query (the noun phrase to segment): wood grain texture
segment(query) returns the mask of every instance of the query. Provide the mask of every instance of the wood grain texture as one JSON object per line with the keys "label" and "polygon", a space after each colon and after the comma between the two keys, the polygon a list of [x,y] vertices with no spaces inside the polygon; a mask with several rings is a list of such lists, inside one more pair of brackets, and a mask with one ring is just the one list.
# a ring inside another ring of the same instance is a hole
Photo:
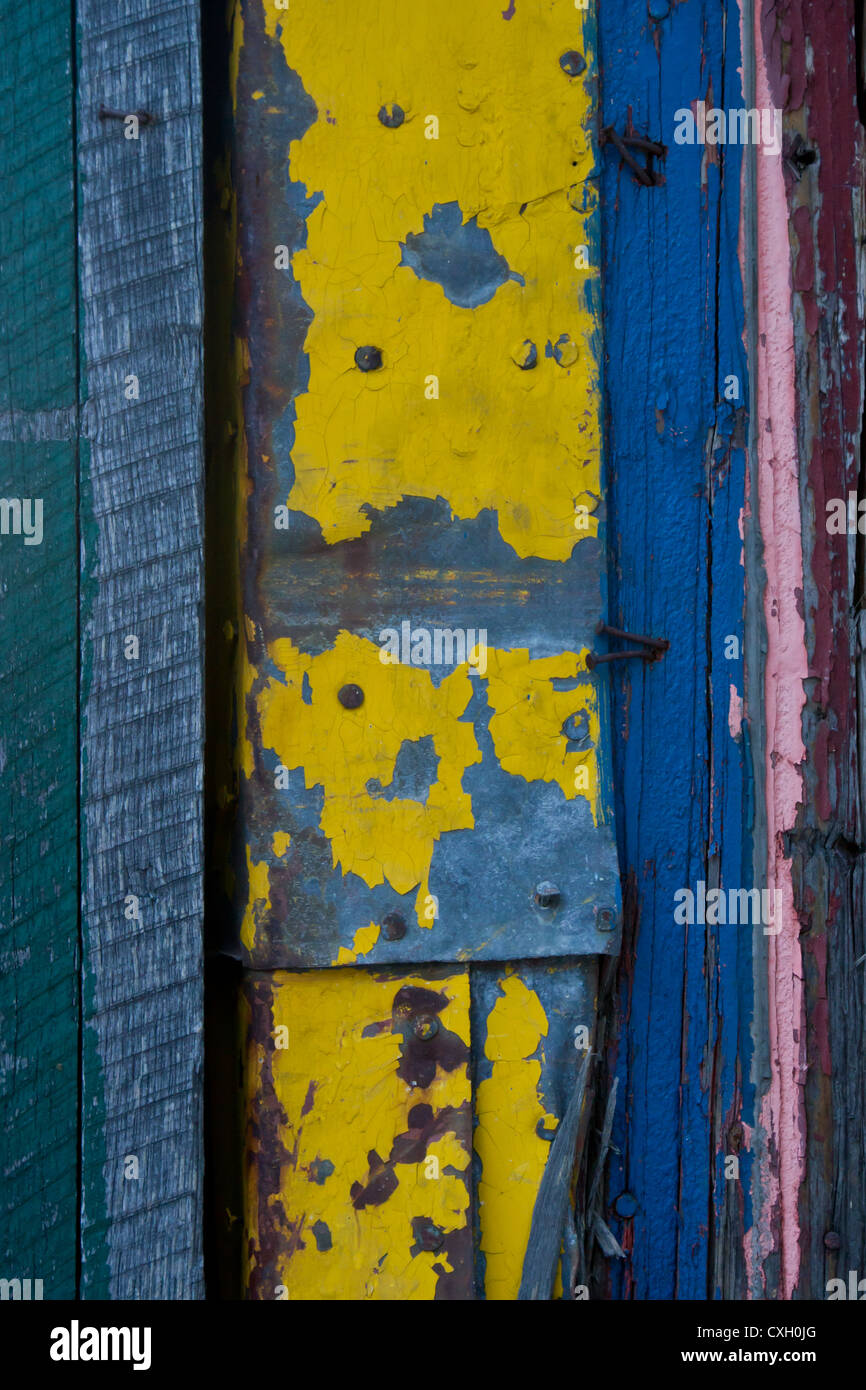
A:
{"label": "wood grain texture", "polygon": [[[201,160],[198,7],[187,0],[146,0],[119,9],[105,0],[82,0],[78,7],[79,232],[84,388],[94,419],[83,478],[82,738],[84,1007],[83,1296],[125,1299],[191,1299],[202,1295],[201,1205],[202,929],[201,840],[202,721],[201,638],[202,563]],[[99,107],[153,114],[134,139],[126,139],[123,121],[98,119]],[[123,384],[130,373],[139,378],[140,399],[126,399]],[[124,1177],[124,1159],[138,1159],[138,1178]],[[138,637],[138,656],[127,660],[126,638]],[[130,918],[128,894],[138,898],[138,919]]]}
{"label": "wood grain texture", "polygon": [[864,914],[863,679],[864,538],[855,532],[828,532],[828,503],[864,495],[862,448],[864,334],[863,315],[864,163],[862,73],[858,77],[853,6],[776,0],[761,11],[773,98],[784,110],[784,141],[793,304],[804,575],[803,609],[809,670],[802,729],[806,752],[803,802],[787,847],[794,864],[795,903],[800,923],[806,1026],[804,1061],[805,1175],[800,1194],[801,1230],[798,1297],[825,1298],[827,1280],[866,1268],[866,1180],[862,1160],[866,1136],[866,1063],[862,1046],[866,992]]}
{"label": "wood grain texture", "polygon": [[44,6],[28,1],[1,5],[3,41],[0,59],[0,166],[5,201],[0,226],[0,497],[43,499],[42,544],[25,545],[23,535],[0,535],[0,1195],[0,1278],[41,1278],[45,1299],[72,1298],[76,1288],[78,1107],[77,602],[76,485],[76,330],[73,102],[69,7],[46,20]]}
{"label": "wood grain texture", "polygon": [[[739,520],[745,497],[744,419],[749,404],[738,249],[742,148],[676,145],[675,112],[699,100],[723,107],[741,106],[739,9],[725,0],[690,0],[650,23],[644,0],[599,5],[603,123],[661,140],[668,148],[660,187],[641,187],[610,147],[602,175],[605,332],[612,566],[610,623],[670,639],[665,661],[647,670],[632,662],[613,679],[618,838],[627,888],[615,1072],[621,1085],[608,1196],[634,1215],[610,1218],[612,1230],[629,1257],[614,1280],[613,1296],[655,1300],[742,1296],[745,1280],[742,1238],[751,1221],[749,1154],[740,1148],[750,1106],[753,931],[738,926],[681,926],[674,921],[675,892],[697,886],[752,887],[749,729],[730,724],[732,701],[743,698],[744,593]],[[740,1181],[724,1181],[724,1156],[740,1156]],[[738,377],[739,398],[725,400],[725,378]],[[725,655],[729,635],[740,645],[732,660]]]}

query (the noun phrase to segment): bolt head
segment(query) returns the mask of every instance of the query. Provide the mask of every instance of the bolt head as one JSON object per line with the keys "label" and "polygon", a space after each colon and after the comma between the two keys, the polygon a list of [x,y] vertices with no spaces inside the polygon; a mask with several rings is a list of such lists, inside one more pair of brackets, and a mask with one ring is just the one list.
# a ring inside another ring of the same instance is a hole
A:
{"label": "bolt head", "polygon": [[638,1201],[632,1193],[627,1191],[620,1194],[615,1200],[613,1205],[616,1215],[622,1219],[630,1219],[635,1215],[638,1209]]}
{"label": "bolt head", "polygon": [[841,1249],[842,1241],[840,1235],[834,1231],[828,1231],[824,1237],[824,1245],[826,1249],[834,1251]]}
{"label": "bolt head", "polygon": [[355,709],[361,706],[364,700],[364,694],[362,689],[356,684],[346,684],[338,691],[338,699],[342,706],[347,709]]}
{"label": "bolt head", "polygon": [[378,347],[371,345],[366,345],[357,348],[354,355],[355,362],[359,369],[365,373],[381,369],[383,364],[382,352]]}
{"label": "bolt head", "polygon": [[413,1022],[412,1029],[414,1036],[420,1041],[428,1041],[435,1037],[439,1030],[439,1021],[433,1015],[420,1015]]}
{"label": "bolt head", "polygon": [[550,881],[542,881],[536,885],[534,896],[534,901],[539,907],[546,908],[552,908],[557,904],[561,896],[559,888]]}
{"label": "bolt head", "polygon": [[383,917],[382,922],[382,928],[386,939],[390,941],[400,940],[406,935],[407,927],[405,920],[401,914],[394,912],[390,912]]}
{"label": "bolt head", "polygon": [[666,17],[670,12],[670,0],[648,0],[648,12],[650,17],[656,20],[660,20]]}
{"label": "bolt head", "polygon": [[613,909],[608,907],[603,907],[595,909],[595,925],[597,930],[601,932],[613,932],[616,927],[616,915]]}
{"label": "bolt head", "polygon": [[577,361],[578,355],[578,347],[568,335],[562,334],[552,348],[554,360],[562,367],[569,367]]}
{"label": "bolt head", "polygon": [[513,362],[522,370],[530,370],[536,367],[538,359],[537,347],[531,340],[527,339],[514,347],[511,354]]}
{"label": "bolt head", "polygon": [[562,727],[562,732],[568,740],[577,742],[585,746],[589,746],[590,740],[589,718],[586,710],[580,710],[569,716],[565,721]]}
{"label": "bolt head", "polygon": [[379,109],[378,118],[381,124],[385,127],[391,129],[397,128],[403,124],[405,117],[405,112],[398,104],[394,103],[388,105],[384,105]]}
{"label": "bolt head", "polygon": [[586,60],[582,54],[574,50],[570,50],[562,54],[559,60],[560,67],[566,74],[572,77],[580,75],[586,68]]}

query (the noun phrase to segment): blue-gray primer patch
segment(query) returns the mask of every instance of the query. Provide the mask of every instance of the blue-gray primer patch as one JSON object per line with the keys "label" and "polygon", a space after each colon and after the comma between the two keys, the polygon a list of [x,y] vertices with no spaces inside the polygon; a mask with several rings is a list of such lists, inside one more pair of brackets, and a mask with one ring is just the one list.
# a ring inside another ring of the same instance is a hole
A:
{"label": "blue-gray primer patch", "polygon": [[388,786],[384,788],[378,778],[370,779],[365,786],[369,794],[390,801],[396,798],[416,800],[426,805],[431,785],[436,779],[439,760],[432,735],[428,735],[416,740],[404,740],[397,754],[392,779]]}
{"label": "blue-gray primer patch", "polygon": [[422,232],[408,234],[403,244],[401,264],[410,267],[419,278],[438,283],[452,303],[459,307],[475,308],[489,301],[500,287],[510,279],[524,285],[523,277],[511,270],[505,258],[495,250],[489,231],[479,227],[475,215],[465,222],[457,201],[445,204],[435,204],[431,213],[424,215]]}
{"label": "blue-gray primer patch", "polygon": [[318,1252],[328,1252],[332,1247],[332,1239],[330,1231],[326,1223],[322,1220],[318,1220],[312,1225],[311,1229],[315,1239]]}

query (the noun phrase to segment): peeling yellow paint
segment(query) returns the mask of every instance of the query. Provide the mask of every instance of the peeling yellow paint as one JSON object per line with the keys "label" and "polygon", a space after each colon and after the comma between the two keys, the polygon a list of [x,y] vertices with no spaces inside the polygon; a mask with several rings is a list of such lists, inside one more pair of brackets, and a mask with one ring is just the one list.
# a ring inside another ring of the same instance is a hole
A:
{"label": "peeling yellow paint", "polygon": [[278,831],[273,835],[272,844],[272,848],[275,856],[282,857],[285,853],[291,841],[291,837],[287,832]]}
{"label": "peeling yellow paint", "polygon": [[[595,321],[585,287],[598,273],[577,250],[595,241],[591,84],[567,77],[558,64],[563,50],[582,49],[593,67],[580,12],[560,0],[518,6],[508,23],[482,3],[461,6],[456,26],[438,0],[416,0],[399,10],[399,42],[391,6],[331,5],[294,0],[290,19],[269,7],[266,20],[318,108],[314,126],[286,152],[293,178],[322,199],[308,217],[306,247],[293,257],[293,270],[313,315],[305,342],[310,364],[310,387],[295,400],[294,482],[288,504],[319,520],[328,543],[359,536],[371,526],[364,507],[388,508],[405,496],[443,497],[462,519],[493,508],[503,537],[518,555],[565,561],[578,541],[598,531],[595,517],[576,530],[575,506],[593,511],[599,497],[600,400]],[[470,309],[452,304],[439,284],[421,279],[401,261],[401,245],[437,204],[454,203],[488,233],[513,274],[487,302]],[[356,346],[379,346],[385,368],[364,374],[353,366]],[[398,129],[386,129],[376,117],[381,106],[401,105],[407,117]],[[514,363],[514,344],[534,342],[538,365],[527,371]],[[424,393],[429,377],[437,377],[438,396]],[[565,341],[556,361],[549,346]]]}
{"label": "peeling yellow paint", "polygon": [[[390,1029],[396,991],[408,984],[446,994],[448,1002],[438,1015],[440,1027],[469,1044],[469,980],[465,970],[431,982],[423,973],[385,980],[363,970],[273,974],[273,1030],[287,1029],[288,1046],[269,1049],[273,1094],[286,1122],[278,1124],[282,1155],[277,1189],[266,1192],[267,1216],[262,1217],[260,1183],[272,1169],[270,1153],[265,1171],[260,1171],[258,1132],[266,1096],[262,1094],[265,1047],[259,1038],[248,1047],[248,1161],[245,1252],[248,1279],[269,1254],[261,1245],[263,1219],[276,1228],[279,1250],[273,1271],[274,1289],[259,1289],[258,1297],[287,1297],[292,1300],[433,1299],[440,1270],[452,1269],[446,1250],[419,1250],[413,1255],[413,1218],[428,1218],[446,1235],[467,1228],[470,1152],[448,1121],[442,1134],[428,1143],[424,1161],[393,1164],[397,1185],[383,1201],[355,1207],[351,1194],[353,1184],[367,1185],[376,1156],[387,1162],[396,1137],[410,1131],[409,1113],[423,1103],[435,1113],[470,1102],[468,1067],[462,1063],[449,1073],[440,1066],[427,1089],[411,1086],[397,1075],[401,1037]],[[436,1166],[439,1177],[426,1176]]]}
{"label": "peeling yellow paint", "polygon": [[[472,724],[462,719],[473,692],[473,681],[485,685],[491,709],[490,732],[501,768],[511,775],[558,783],[567,798],[585,796],[598,823],[598,782],[595,752],[600,733],[596,694],[590,678],[570,690],[554,690],[553,679],[579,678],[585,671],[585,652],[531,660],[527,650],[487,652],[487,676],[469,677],[467,665],[458,667],[436,687],[426,669],[382,662],[377,644],[344,631],[331,648],[313,657],[300,651],[288,638],[272,642],[268,653],[282,676],[263,683],[257,701],[263,747],[274,751],[283,767],[303,770],[305,787],[322,786],[324,796],[320,827],[331,843],[334,866],[358,875],[370,888],[387,881],[400,895],[417,888],[415,908],[418,925],[428,929],[435,925],[428,879],[436,842],[445,832],[474,826],[471,798],[461,784],[466,769],[482,760]],[[389,800],[369,789],[371,783],[389,787],[402,744],[431,736],[439,764],[425,801],[396,796]],[[570,751],[562,728],[567,716],[585,708],[592,746],[586,751]],[[358,683],[365,694],[361,707],[346,710],[337,699],[341,686]],[[343,947],[334,964],[347,964],[357,958],[357,950]],[[255,686],[255,673],[250,667],[242,682],[244,694]],[[249,737],[242,740],[247,758],[253,756]],[[309,680],[310,702],[304,699],[304,676]],[[576,773],[586,769],[585,786],[579,785]]]}
{"label": "peeling yellow paint", "polygon": [[508,974],[500,983],[501,993],[488,1018],[484,1054],[492,1063],[492,1075],[477,1086],[475,1148],[481,1164],[478,1192],[482,1250],[486,1260],[485,1295],[488,1300],[513,1300],[517,1297],[536,1195],[551,1146],[535,1132],[540,1120],[548,1130],[556,1129],[557,1118],[546,1112],[540,1101],[537,1089],[541,1074],[541,1061],[532,1058],[548,1031],[547,1019],[537,995],[515,974]]}
{"label": "peeling yellow paint", "polygon": [[[370,888],[386,881],[402,895],[420,884],[423,897],[429,891],[426,885],[435,841],[446,831],[473,827],[470,796],[460,787],[464,770],[482,758],[471,725],[460,721],[474,690],[465,666],[455,670],[436,687],[427,671],[407,666],[382,664],[378,645],[346,632],[339,634],[334,647],[314,657],[302,653],[287,639],[276,640],[268,650],[285,681],[269,680],[258,700],[263,746],[275,750],[284,767],[303,768],[306,788],[321,785],[325,794],[320,827],[331,843],[334,865],[358,875]],[[439,762],[426,802],[397,797],[390,800],[372,795],[367,784],[374,778],[383,787],[390,785],[401,744],[431,735]],[[364,692],[364,702],[357,710],[342,707],[337,694],[345,683],[358,683]],[[308,677],[312,703],[303,701],[303,675]]]}
{"label": "peeling yellow paint", "polygon": [[270,894],[269,867],[266,861],[259,863],[253,863],[249,846],[246,846],[246,853],[248,880],[248,900],[240,931],[241,941],[248,950],[252,950],[255,938],[255,927],[258,913],[261,908],[270,906]]}
{"label": "peeling yellow paint", "polygon": [[333,962],[336,967],[353,963],[361,956],[367,955],[379,939],[381,927],[377,924],[371,922],[369,926],[360,928],[355,932],[351,950],[342,946]]}
{"label": "peeling yellow paint", "polygon": [[[528,649],[505,652],[494,650],[488,653],[487,698],[494,711],[489,727],[498,760],[504,771],[532,780],[556,781],[568,800],[582,794],[589,802],[596,825],[600,819],[596,754],[600,732],[597,693],[589,676],[569,690],[555,690],[552,680],[583,676],[587,651],[567,652],[550,658],[530,659]],[[567,717],[582,709],[587,712],[590,748],[585,751],[571,751],[562,729]],[[579,768],[586,768],[586,785],[582,787],[576,775]]]}

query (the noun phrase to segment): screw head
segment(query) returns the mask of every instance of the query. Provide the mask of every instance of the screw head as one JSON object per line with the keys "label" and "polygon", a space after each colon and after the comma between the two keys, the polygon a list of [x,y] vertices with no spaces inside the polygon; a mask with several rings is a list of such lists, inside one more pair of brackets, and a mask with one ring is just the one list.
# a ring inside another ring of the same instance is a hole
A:
{"label": "screw head", "polygon": [[390,912],[383,917],[382,922],[382,928],[386,939],[392,941],[400,940],[406,935],[407,927],[405,920],[402,915],[396,912]]}
{"label": "screw head", "polygon": [[362,689],[356,684],[346,684],[338,691],[338,699],[342,706],[348,709],[355,709],[361,706],[364,701],[364,694]]}
{"label": "screw head", "polygon": [[635,1215],[638,1209],[638,1201],[632,1193],[625,1191],[616,1198],[613,1205],[616,1215],[623,1219],[630,1219]]}
{"label": "screw head", "polygon": [[381,124],[385,127],[391,129],[397,128],[403,124],[405,117],[405,112],[398,104],[394,103],[388,105],[384,105],[379,109],[378,118]]}
{"label": "screw head", "polygon": [[560,898],[560,890],[556,885],[549,881],[543,881],[537,884],[534,894],[534,900],[537,905],[542,908],[552,908],[557,904]]}
{"label": "screw head", "polygon": [[554,359],[559,366],[566,367],[573,365],[578,359],[578,347],[567,334],[563,334],[553,346],[552,350]]}
{"label": "screw head", "polygon": [[577,742],[584,746],[588,746],[590,742],[589,716],[585,710],[580,710],[567,717],[562,727],[562,732],[568,740]]}
{"label": "screw head", "polygon": [[538,358],[537,347],[533,341],[526,339],[512,350],[511,356],[514,363],[522,370],[530,370],[536,367]]}
{"label": "screw head", "polygon": [[835,1251],[841,1249],[842,1241],[840,1235],[834,1231],[828,1231],[824,1237],[824,1245],[826,1249]]}
{"label": "screw head", "polygon": [[616,925],[616,915],[613,909],[608,907],[604,907],[595,909],[595,925],[597,930],[603,932],[614,932]]}
{"label": "screw head", "polygon": [[648,0],[648,12],[650,17],[656,20],[660,20],[666,17],[670,12],[670,0]]}
{"label": "screw head", "polygon": [[420,1015],[413,1022],[412,1027],[412,1031],[415,1037],[421,1041],[427,1041],[435,1037],[439,1030],[439,1021],[433,1015]]}
{"label": "screw head", "polygon": [[371,345],[366,345],[357,348],[354,355],[355,362],[359,369],[365,373],[381,369],[383,364],[382,352],[378,347]]}
{"label": "screw head", "polygon": [[559,60],[560,67],[566,74],[573,77],[581,74],[586,68],[586,60],[582,54],[574,50],[570,50],[562,54]]}

